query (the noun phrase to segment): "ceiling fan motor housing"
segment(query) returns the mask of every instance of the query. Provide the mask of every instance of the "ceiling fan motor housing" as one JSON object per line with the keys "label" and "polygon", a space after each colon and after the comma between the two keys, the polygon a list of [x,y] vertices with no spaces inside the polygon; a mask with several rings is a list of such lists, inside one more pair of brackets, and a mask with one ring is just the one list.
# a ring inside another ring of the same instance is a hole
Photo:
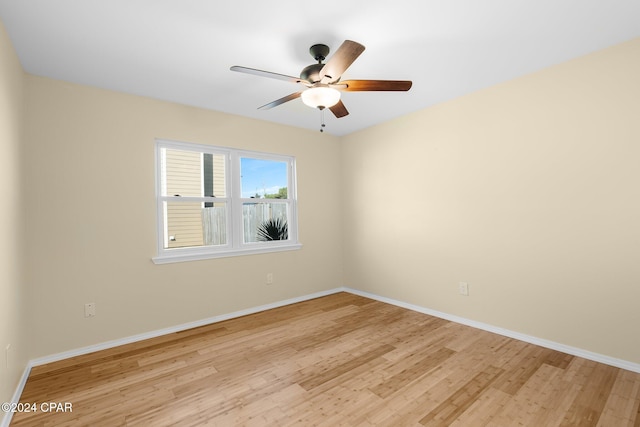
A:
{"label": "ceiling fan motor housing", "polygon": [[306,67],[302,70],[300,75],[301,79],[305,80],[309,82],[314,83],[321,81],[320,72],[324,66],[324,64],[313,64]]}
{"label": "ceiling fan motor housing", "polygon": [[314,59],[319,62],[317,64],[313,64],[308,66],[303,69],[300,75],[301,78],[312,83],[320,82],[321,78],[319,73],[324,66],[322,63],[328,55],[330,51],[330,49],[327,45],[323,44],[315,44],[309,48],[309,52]]}

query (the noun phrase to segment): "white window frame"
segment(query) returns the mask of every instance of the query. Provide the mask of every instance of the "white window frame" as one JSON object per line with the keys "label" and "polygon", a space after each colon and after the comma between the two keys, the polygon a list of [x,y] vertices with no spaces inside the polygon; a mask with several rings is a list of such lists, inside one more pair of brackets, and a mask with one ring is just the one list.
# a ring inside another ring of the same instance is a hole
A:
{"label": "white window frame", "polygon": [[[179,262],[295,250],[302,248],[298,240],[297,195],[296,186],[296,166],[295,157],[261,152],[208,145],[157,139],[155,145],[156,185],[157,227],[157,255],[151,259],[156,264]],[[163,194],[162,159],[161,152],[163,148],[225,155],[225,187],[226,197],[179,197]],[[163,248],[166,239],[164,202],[191,202],[225,202],[227,207],[227,241],[226,245],[184,247],[180,248]],[[242,198],[241,189],[241,173],[240,160],[245,157],[283,162],[287,163],[287,176],[288,180],[287,199],[264,199]],[[244,243],[243,234],[243,203],[256,202],[262,203],[287,203],[288,240]]]}

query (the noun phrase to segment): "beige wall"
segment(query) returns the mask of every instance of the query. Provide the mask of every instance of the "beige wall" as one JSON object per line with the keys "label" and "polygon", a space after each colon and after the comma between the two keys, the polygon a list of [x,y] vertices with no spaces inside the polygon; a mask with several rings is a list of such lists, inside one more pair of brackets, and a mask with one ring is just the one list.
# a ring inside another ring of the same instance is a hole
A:
{"label": "beige wall", "polygon": [[[28,75],[26,82],[26,102],[29,125],[25,131],[24,157],[30,197],[26,200],[25,217],[28,224],[26,265],[31,292],[32,349],[30,356],[35,358],[193,321],[341,286],[343,277],[340,233],[341,223],[339,207],[335,201],[341,187],[339,175],[326,172],[340,169],[338,138],[329,135],[133,96]],[[160,138],[241,148],[296,156],[298,172],[300,238],[303,248],[297,251],[161,265],[152,264],[151,258],[156,254],[156,225],[154,167],[154,138]],[[85,302],[96,302],[97,316],[84,319]],[[266,286],[266,273],[273,273],[274,285]]]}
{"label": "beige wall", "polygon": [[[24,285],[21,266],[22,234],[21,208],[23,187],[22,183],[20,153],[21,132],[23,116],[22,97],[24,74],[17,57],[10,43],[2,23],[0,22],[0,182],[2,186],[0,209],[0,402],[10,401],[27,361],[27,345],[29,333],[23,318],[24,310],[26,306]],[[10,344],[10,348],[7,361],[6,347]],[[0,412],[0,421],[4,414]]]}
{"label": "beige wall", "polygon": [[[344,285],[640,364],[640,351],[634,329],[640,322],[640,262],[640,185],[640,104],[640,40],[635,40],[342,138],[23,74],[5,33],[0,27],[0,180],[5,184],[0,215],[0,362],[4,362],[4,346],[13,344],[9,371],[0,364],[0,399],[8,401],[28,360]],[[295,155],[297,157],[301,250],[289,252],[155,266],[154,144],[155,137]],[[469,281],[472,295],[463,298],[457,294],[457,282]],[[83,318],[83,304],[97,303],[97,317]],[[265,286],[266,273],[274,273],[275,284]]]}
{"label": "beige wall", "polygon": [[[358,289],[640,364],[640,345],[637,328],[640,323],[640,67],[640,38],[365,130],[343,139],[344,184],[345,284]],[[458,296],[457,285],[461,280],[469,283],[471,296]]]}

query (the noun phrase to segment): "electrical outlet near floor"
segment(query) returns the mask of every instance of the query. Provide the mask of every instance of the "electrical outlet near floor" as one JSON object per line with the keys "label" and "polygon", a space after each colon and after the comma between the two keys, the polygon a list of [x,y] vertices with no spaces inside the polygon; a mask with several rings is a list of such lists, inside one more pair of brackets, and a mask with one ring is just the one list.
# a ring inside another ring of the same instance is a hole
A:
{"label": "electrical outlet near floor", "polygon": [[469,287],[467,282],[459,282],[459,293],[460,295],[469,296]]}
{"label": "electrical outlet near floor", "polygon": [[93,303],[86,303],[84,307],[85,311],[85,317],[94,317],[96,314],[96,304],[92,302]]}
{"label": "electrical outlet near floor", "polygon": [[266,284],[269,285],[273,284],[273,273],[267,273],[266,278]]}

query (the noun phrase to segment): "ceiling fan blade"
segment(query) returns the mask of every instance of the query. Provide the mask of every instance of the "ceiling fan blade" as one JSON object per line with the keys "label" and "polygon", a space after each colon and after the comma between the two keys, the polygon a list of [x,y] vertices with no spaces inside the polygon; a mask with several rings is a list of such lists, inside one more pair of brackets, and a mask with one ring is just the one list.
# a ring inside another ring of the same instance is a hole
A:
{"label": "ceiling fan blade", "polygon": [[341,100],[339,100],[334,106],[330,107],[329,108],[335,116],[336,118],[340,118],[345,116],[349,114],[349,113],[345,106]]}
{"label": "ceiling fan blade", "polygon": [[299,98],[301,95],[302,91],[294,93],[293,93],[277,100],[273,101],[258,108],[258,109],[263,110],[270,109],[277,106],[289,101]]}
{"label": "ceiling fan blade", "polygon": [[230,70],[254,75],[264,77],[287,81],[294,83],[301,83],[310,87],[311,83],[301,78],[270,72],[251,68],[239,66],[231,66]]}
{"label": "ceiling fan blade", "polygon": [[396,80],[348,80],[344,81],[340,81],[336,86],[346,85],[346,88],[336,87],[337,89],[345,91],[408,91],[412,86],[412,81]]}
{"label": "ceiling fan blade", "polygon": [[321,77],[321,83],[325,84],[337,81],[344,72],[366,48],[364,46],[356,42],[349,40],[345,40],[343,43],[327,62],[321,70],[319,74]]}

